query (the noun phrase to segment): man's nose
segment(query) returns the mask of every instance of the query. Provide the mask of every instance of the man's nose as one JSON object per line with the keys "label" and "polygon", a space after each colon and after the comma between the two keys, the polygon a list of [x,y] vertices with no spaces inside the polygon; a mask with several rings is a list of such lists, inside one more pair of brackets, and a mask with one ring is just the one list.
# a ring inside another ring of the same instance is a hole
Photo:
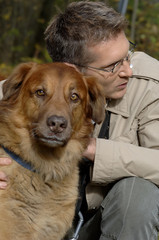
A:
{"label": "man's nose", "polygon": [[133,73],[132,68],[133,67],[132,64],[126,61],[123,61],[123,63],[120,70],[119,75],[121,77],[131,77]]}

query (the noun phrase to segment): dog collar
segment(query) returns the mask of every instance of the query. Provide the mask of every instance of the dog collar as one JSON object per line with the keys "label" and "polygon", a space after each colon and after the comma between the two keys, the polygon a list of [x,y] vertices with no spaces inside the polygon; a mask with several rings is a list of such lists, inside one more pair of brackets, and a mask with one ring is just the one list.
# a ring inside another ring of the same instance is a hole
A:
{"label": "dog collar", "polygon": [[12,152],[8,149],[1,145],[2,147],[9,156],[19,164],[25,168],[33,172],[35,172],[35,168],[34,170],[31,164],[26,162],[17,155],[16,154]]}

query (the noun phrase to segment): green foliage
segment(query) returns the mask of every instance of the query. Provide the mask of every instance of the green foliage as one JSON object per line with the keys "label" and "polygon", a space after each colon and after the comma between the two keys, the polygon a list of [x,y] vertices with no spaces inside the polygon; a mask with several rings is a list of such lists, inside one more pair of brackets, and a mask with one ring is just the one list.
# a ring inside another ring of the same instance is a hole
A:
{"label": "green foliage", "polygon": [[[49,22],[53,16],[63,10],[67,4],[75,0],[65,0],[67,1],[59,0],[32,0],[31,2],[27,0],[0,0],[0,27],[1,31],[0,40],[0,71],[4,71],[4,65],[12,65],[14,66],[20,62],[27,61],[48,62],[52,62],[47,52],[44,39],[44,32]],[[137,50],[144,51],[156,58],[159,59],[159,11],[159,1],[154,0],[150,1],[146,0],[144,1],[137,1],[139,2],[136,14],[135,29],[134,40],[137,44]],[[132,19],[135,0],[129,0],[126,16],[130,24],[128,28],[127,35],[131,41]],[[117,10],[118,6],[119,0],[102,0],[112,6]],[[9,71],[9,69],[5,71]]]}
{"label": "green foliage", "polygon": [[[143,51],[156,58],[159,60],[159,13],[158,15],[159,9],[159,1],[139,1],[136,18],[135,27],[135,36],[134,41],[136,42],[137,46],[137,50],[142,51]],[[128,10],[126,16],[128,19],[130,23],[128,31],[128,36],[132,35],[131,34],[131,23],[133,10],[134,2],[135,1],[131,0],[128,6]]]}
{"label": "green foliage", "polygon": [[5,76],[3,77],[7,77],[11,72],[13,68],[13,66],[3,63],[1,64],[0,65],[0,75]]}

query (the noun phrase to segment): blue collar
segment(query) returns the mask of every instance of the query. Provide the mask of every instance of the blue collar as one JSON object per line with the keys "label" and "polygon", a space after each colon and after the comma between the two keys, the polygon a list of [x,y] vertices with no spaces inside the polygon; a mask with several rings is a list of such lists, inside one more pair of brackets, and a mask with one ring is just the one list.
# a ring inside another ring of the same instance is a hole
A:
{"label": "blue collar", "polygon": [[25,162],[24,160],[19,157],[19,156],[12,152],[8,149],[1,145],[2,147],[9,156],[19,164],[25,168],[31,171],[35,172],[35,168],[34,170],[30,163]]}

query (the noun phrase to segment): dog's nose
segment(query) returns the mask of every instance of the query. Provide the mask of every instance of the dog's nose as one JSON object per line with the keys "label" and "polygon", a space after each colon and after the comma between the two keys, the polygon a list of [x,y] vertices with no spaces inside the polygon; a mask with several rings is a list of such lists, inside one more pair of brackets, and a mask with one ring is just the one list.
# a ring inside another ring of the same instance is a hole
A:
{"label": "dog's nose", "polygon": [[53,115],[51,116],[47,119],[47,124],[51,130],[51,131],[55,133],[59,133],[63,131],[67,126],[67,121],[64,117],[60,116]]}

